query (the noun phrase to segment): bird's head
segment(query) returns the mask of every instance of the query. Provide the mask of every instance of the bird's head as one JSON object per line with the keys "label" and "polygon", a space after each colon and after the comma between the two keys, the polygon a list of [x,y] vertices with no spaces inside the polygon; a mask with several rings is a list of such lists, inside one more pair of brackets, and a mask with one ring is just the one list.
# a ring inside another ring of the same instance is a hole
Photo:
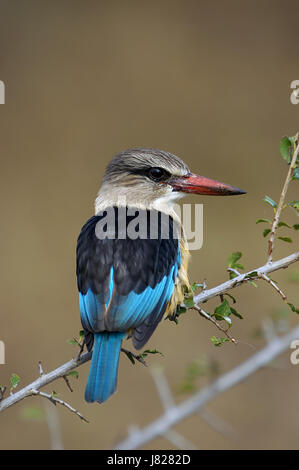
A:
{"label": "bird's head", "polygon": [[113,205],[117,203],[117,199],[125,198],[128,205],[158,208],[172,204],[187,193],[206,195],[222,196],[244,194],[244,190],[199,175],[193,174],[185,163],[178,157],[165,151],[142,148],[133,148],[120,153],[108,164],[96,202],[96,212],[103,209],[104,205]]}

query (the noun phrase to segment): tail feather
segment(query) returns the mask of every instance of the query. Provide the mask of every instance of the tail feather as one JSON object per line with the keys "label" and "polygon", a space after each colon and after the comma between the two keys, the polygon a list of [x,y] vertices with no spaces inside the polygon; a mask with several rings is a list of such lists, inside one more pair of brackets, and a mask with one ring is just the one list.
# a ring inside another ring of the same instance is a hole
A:
{"label": "tail feather", "polygon": [[94,341],[92,359],[85,391],[85,400],[88,402],[97,402],[101,403],[105,401],[115,392],[117,384],[117,377],[119,357],[123,336],[124,337],[126,333],[114,332],[94,333]]}

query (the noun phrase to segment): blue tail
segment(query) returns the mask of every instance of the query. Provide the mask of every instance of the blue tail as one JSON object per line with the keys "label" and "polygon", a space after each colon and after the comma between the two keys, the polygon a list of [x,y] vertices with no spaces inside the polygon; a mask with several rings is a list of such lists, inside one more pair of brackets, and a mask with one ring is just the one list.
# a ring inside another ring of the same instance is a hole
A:
{"label": "blue tail", "polygon": [[93,351],[90,369],[85,391],[85,400],[88,402],[97,402],[101,403],[105,401],[115,392],[117,383],[117,376],[119,357],[123,336],[124,337],[126,333],[114,332],[94,333],[94,342]]}

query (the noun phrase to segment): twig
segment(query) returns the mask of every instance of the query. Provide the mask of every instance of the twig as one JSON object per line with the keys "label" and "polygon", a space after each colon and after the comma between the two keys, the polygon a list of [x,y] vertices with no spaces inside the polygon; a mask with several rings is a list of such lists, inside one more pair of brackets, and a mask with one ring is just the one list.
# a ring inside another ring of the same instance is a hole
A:
{"label": "twig", "polygon": [[6,391],[6,387],[4,386],[2,387],[1,385],[0,390],[0,403],[3,399]]}
{"label": "twig", "polygon": [[203,407],[216,396],[228,390],[241,382],[256,372],[283,352],[290,347],[291,342],[299,337],[299,326],[298,326],[285,335],[274,339],[265,347],[257,353],[253,355],[247,360],[235,368],[216,379],[211,385],[203,389],[186,401],[176,406],[170,413],[166,412],[160,417],[144,428],[128,437],[117,445],[116,449],[135,449],[143,446],[155,438],[163,435],[180,421],[192,415]]}
{"label": "twig", "polygon": [[[196,305],[207,301],[236,287],[249,280],[254,280],[259,278],[263,274],[268,274],[275,271],[286,268],[293,263],[299,261],[299,252],[296,252],[286,257],[274,262],[267,263],[263,266],[239,275],[234,278],[223,283],[213,288],[205,290],[194,297],[194,301]],[[257,274],[253,276],[249,276],[256,271]]]}
{"label": "twig", "polygon": [[45,373],[33,382],[22,389],[16,392],[8,397],[4,399],[0,402],[0,412],[29,396],[32,395],[31,390],[38,390],[48,384],[66,375],[70,371],[87,362],[91,359],[92,353],[88,352],[81,356],[80,360],[72,359],[66,363],[54,370],[48,373]]}
{"label": "twig", "polygon": [[298,143],[293,155],[284,185],[281,194],[279,202],[277,206],[269,238],[268,245],[268,263],[272,263],[272,256],[274,248],[275,236],[284,202],[288,187],[292,177],[294,168],[295,168],[296,164],[297,157],[299,152],[299,145]]}
{"label": "twig", "polygon": [[131,360],[130,357],[133,357],[134,359],[142,364],[147,367],[147,366],[146,362],[142,356],[142,354],[137,355],[131,352],[131,351],[124,348],[121,348],[121,351],[126,354],[129,359],[130,360]]}
{"label": "twig", "polygon": [[34,389],[32,389],[29,394],[30,395],[34,396],[38,395],[46,398],[52,402],[55,406],[58,403],[64,406],[70,411],[77,415],[81,420],[87,423],[89,423],[89,422],[85,417],[69,404],[63,400],[56,397],[50,394]]}
{"label": "twig", "polygon": [[64,374],[63,378],[66,383],[67,386],[70,391],[73,392],[73,390],[70,384],[70,382],[66,374],[65,376]]}
{"label": "twig", "polygon": [[232,343],[236,344],[239,342],[234,338],[232,337],[228,331],[228,328],[223,328],[221,324],[216,320],[208,313],[203,310],[202,308],[197,305],[194,305],[193,308],[194,309],[199,312],[202,316],[213,323],[219,330],[223,332],[226,336]]}
{"label": "twig", "polygon": [[262,273],[261,273],[260,277],[266,281],[268,283],[277,291],[284,301],[287,299],[286,295],[285,295],[275,282],[270,279],[266,274]]}
{"label": "twig", "polygon": [[38,362],[39,368],[39,373],[41,377],[44,373],[41,361]]}

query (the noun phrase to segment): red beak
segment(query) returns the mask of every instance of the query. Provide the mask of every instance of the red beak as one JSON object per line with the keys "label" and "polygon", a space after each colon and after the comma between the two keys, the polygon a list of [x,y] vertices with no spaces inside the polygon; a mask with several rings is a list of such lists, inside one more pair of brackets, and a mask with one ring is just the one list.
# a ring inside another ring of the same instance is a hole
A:
{"label": "red beak", "polygon": [[181,191],[187,193],[207,195],[222,196],[245,194],[246,192],[236,187],[222,183],[218,181],[207,178],[202,176],[189,173],[189,174],[176,178],[167,181],[167,184],[171,185],[174,191]]}

